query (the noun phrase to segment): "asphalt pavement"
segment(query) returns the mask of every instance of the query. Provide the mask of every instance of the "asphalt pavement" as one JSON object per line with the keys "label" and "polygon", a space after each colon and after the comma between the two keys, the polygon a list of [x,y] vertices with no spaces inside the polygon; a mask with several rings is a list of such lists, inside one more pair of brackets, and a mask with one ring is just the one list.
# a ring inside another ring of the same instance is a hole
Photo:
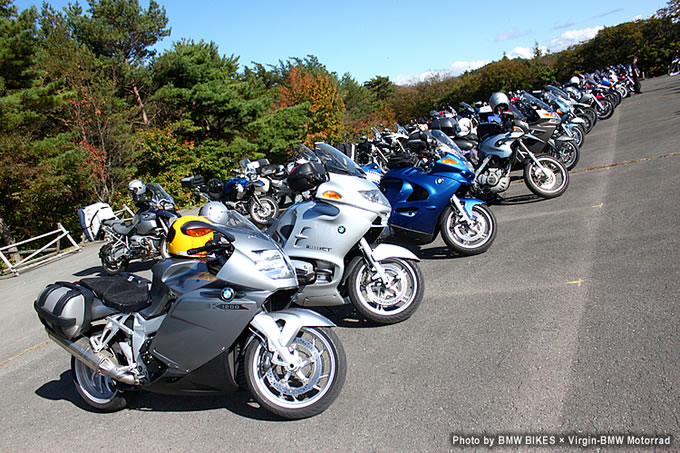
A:
{"label": "asphalt pavement", "polygon": [[[85,246],[83,251],[16,277],[0,280],[0,386],[2,390],[0,451],[324,451],[383,452],[459,451],[455,435],[465,436],[470,441],[507,434],[522,435],[521,447],[495,446],[494,451],[527,451],[554,435],[555,446],[542,451],[569,451],[567,434],[591,445],[593,451],[611,451],[615,446],[593,446],[593,437],[620,434],[675,436],[672,445],[658,450],[680,451],[680,340],[678,296],[680,291],[680,240],[677,233],[680,203],[680,77],[663,77],[642,81],[643,93],[624,100],[611,119],[599,122],[584,143],[580,164],[572,172],[567,193],[554,200],[539,200],[521,183],[513,183],[503,202],[492,207],[498,221],[498,236],[488,252],[475,257],[455,257],[440,240],[414,250],[420,257],[427,290],[421,307],[409,320],[393,326],[375,327],[362,322],[347,309],[331,313],[348,358],[347,380],[339,397],[325,413],[305,421],[281,421],[258,407],[245,391],[221,397],[176,397],[142,393],[133,407],[113,414],[92,413],[80,399],[72,383],[68,355],[48,340],[31,306],[36,295],[47,283],[100,274],[96,244]],[[148,277],[150,264],[134,264],[131,270]],[[465,447],[465,451],[488,450],[481,445]],[[630,444],[615,451],[630,451]]]}

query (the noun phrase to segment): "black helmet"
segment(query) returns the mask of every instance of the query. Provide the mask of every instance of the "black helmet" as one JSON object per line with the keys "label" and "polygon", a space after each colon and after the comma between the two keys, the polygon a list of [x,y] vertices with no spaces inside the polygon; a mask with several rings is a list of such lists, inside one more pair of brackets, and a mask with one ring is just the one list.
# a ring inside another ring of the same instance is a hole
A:
{"label": "black helmet", "polygon": [[314,189],[324,182],[325,182],[327,177],[325,169],[321,163],[317,161],[308,161],[308,162],[300,164],[293,168],[287,178],[287,183],[290,190],[296,193],[300,193],[305,191]]}

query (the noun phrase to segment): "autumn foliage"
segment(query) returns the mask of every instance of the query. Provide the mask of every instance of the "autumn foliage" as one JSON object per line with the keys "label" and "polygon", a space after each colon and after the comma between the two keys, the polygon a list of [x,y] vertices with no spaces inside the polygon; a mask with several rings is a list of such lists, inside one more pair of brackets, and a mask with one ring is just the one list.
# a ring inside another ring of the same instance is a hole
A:
{"label": "autumn foliage", "polygon": [[310,121],[304,124],[303,138],[302,142],[309,145],[319,141],[333,141],[339,137],[343,126],[343,114],[345,106],[338,91],[337,83],[332,82],[328,74],[313,74],[309,71],[303,71],[299,66],[291,68],[285,85],[280,86],[279,99],[275,109],[308,103]]}

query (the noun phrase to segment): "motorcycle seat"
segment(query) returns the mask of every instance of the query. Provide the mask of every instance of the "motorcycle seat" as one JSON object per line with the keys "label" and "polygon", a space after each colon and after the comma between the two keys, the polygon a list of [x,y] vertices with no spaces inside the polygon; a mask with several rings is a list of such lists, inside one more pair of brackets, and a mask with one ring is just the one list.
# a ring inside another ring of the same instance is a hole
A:
{"label": "motorcycle seat", "polygon": [[117,233],[122,235],[126,235],[130,233],[133,229],[133,225],[126,225],[125,221],[123,220],[111,219],[107,219],[102,222],[103,225],[111,226],[113,230]]}
{"label": "motorcycle seat", "polygon": [[478,143],[475,141],[469,140],[465,138],[455,138],[454,141],[459,148],[463,151],[468,151],[474,148]]}
{"label": "motorcycle seat", "polygon": [[91,290],[105,305],[115,309],[123,313],[137,312],[149,306],[151,301],[149,295],[147,282],[137,277],[131,276],[113,276],[109,277],[87,278],[80,280],[79,284],[84,287]]}
{"label": "motorcycle seat", "polygon": [[261,171],[261,175],[267,177],[271,177],[275,179],[285,179],[287,175],[286,174],[284,165],[269,165],[264,167],[263,167]]}

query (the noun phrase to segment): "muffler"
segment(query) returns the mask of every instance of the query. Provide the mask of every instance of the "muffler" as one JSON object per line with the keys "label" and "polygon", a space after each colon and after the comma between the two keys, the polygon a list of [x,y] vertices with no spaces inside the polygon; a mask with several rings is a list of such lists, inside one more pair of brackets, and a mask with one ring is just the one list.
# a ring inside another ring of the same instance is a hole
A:
{"label": "muffler", "polygon": [[127,370],[127,367],[116,365],[110,358],[96,354],[91,350],[89,342],[87,338],[81,337],[75,341],[60,337],[47,329],[48,337],[89,368],[96,372],[120,382],[132,386],[138,385],[139,383],[134,374]]}

